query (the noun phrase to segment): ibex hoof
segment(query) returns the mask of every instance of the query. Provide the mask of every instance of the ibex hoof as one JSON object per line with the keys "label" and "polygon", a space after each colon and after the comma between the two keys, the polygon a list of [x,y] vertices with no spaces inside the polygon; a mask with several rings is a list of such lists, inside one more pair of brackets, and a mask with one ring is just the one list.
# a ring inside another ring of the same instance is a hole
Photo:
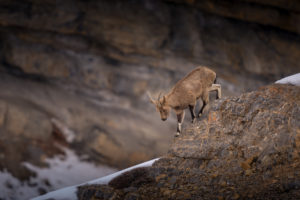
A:
{"label": "ibex hoof", "polygon": [[191,123],[193,123],[197,120],[196,119],[197,118],[192,119]]}
{"label": "ibex hoof", "polygon": [[180,134],[178,131],[175,135],[175,137],[178,137]]}

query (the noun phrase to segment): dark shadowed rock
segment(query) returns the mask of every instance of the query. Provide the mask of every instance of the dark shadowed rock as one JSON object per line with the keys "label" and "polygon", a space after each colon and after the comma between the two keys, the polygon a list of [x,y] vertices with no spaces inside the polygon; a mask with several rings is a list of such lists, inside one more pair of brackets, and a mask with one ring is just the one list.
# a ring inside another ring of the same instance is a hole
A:
{"label": "dark shadowed rock", "polygon": [[[153,177],[153,182],[145,183],[132,192],[124,192],[126,188],[114,189],[114,194],[122,195],[114,199],[124,199],[132,193],[136,194],[142,199],[266,199],[299,199],[300,163],[300,87],[288,85],[270,85],[253,92],[245,93],[240,96],[231,98],[224,98],[213,103],[210,112],[195,123],[188,126],[179,137],[175,139],[169,152],[166,156],[155,163],[147,172],[147,177]],[[98,191],[103,189],[110,186],[98,186]],[[81,192],[85,192],[88,188],[81,188]],[[127,189],[135,185],[129,184]],[[132,175],[137,174],[133,170]]]}
{"label": "dark shadowed rock", "polygon": [[125,172],[121,175],[111,180],[108,184],[110,186],[116,189],[120,189],[127,188],[130,186],[138,187],[142,184],[143,184],[154,181],[152,177],[149,177],[149,172],[148,174],[149,169],[144,167],[140,168],[137,168],[132,170],[128,172]]}

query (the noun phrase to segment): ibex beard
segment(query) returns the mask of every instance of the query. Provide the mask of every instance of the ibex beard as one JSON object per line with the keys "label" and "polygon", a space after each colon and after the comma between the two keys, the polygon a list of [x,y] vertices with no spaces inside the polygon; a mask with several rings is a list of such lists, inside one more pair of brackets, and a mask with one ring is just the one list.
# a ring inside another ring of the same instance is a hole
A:
{"label": "ibex beard", "polygon": [[209,96],[209,91],[217,91],[217,98],[221,98],[221,85],[216,84],[216,73],[207,67],[202,66],[196,68],[175,84],[175,85],[170,91],[170,92],[163,96],[159,95],[157,100],[154,100],[151,96],[149,92],[148,93],[151,102],[155,105],[157,110],[160,114],[160,116],[163,121],[167,120],[172,108],[174,110],[177,116],[177,129],[176,136],[179,136],[181,132],[181,128],[185,113],[185,109],[189,108],[191,115],[192,119],[192,123],[194,123],[196,118],[195,112],[195,108],[197,100],[201,99],[203,103],[196,117],[200,117],[202,113],[206,112],[208,110]]}

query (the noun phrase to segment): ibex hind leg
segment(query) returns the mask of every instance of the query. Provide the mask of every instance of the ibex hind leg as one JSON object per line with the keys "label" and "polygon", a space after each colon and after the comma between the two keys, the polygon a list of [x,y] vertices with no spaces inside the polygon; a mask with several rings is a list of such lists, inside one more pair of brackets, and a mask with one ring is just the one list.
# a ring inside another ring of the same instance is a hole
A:
{"label": "ibex hind leg", "polygon": [[218,96],[217,94],[219,100],[222,96],[221,87],[222,86],[218,84],[217,88],[218,87],[217,92]]}
{"label": "ibex hind leg", "polygon": [[209,91],[206,91],[203,96],[203,104],[199,111],[198,115],[196,116],[201,117],[201,115],[209,109]]}

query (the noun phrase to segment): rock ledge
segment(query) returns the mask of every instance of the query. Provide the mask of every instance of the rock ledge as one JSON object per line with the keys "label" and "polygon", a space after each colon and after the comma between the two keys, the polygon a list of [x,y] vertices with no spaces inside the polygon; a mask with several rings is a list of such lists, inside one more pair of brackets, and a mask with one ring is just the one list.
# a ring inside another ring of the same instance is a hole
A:
{"label": "rock ledge", "polygon": [[[128,173],[113,180],[113,184],[102,186],[91,186],[81,187],[78,193],[79,199],[200,199],[300,199],[300,87],[287,85],[270,85],[253,92],[243,94],[239,97],[225,98],[214,102],[208,115],[195,123],[187,127],[179,138],[175,138],[168,155],[158,161],[151,168],[143,168],[140,173],[136,170],[131,172],[137,176],[134,180]],[[123,181],[127,177],[131,177],[129,182]]]}

